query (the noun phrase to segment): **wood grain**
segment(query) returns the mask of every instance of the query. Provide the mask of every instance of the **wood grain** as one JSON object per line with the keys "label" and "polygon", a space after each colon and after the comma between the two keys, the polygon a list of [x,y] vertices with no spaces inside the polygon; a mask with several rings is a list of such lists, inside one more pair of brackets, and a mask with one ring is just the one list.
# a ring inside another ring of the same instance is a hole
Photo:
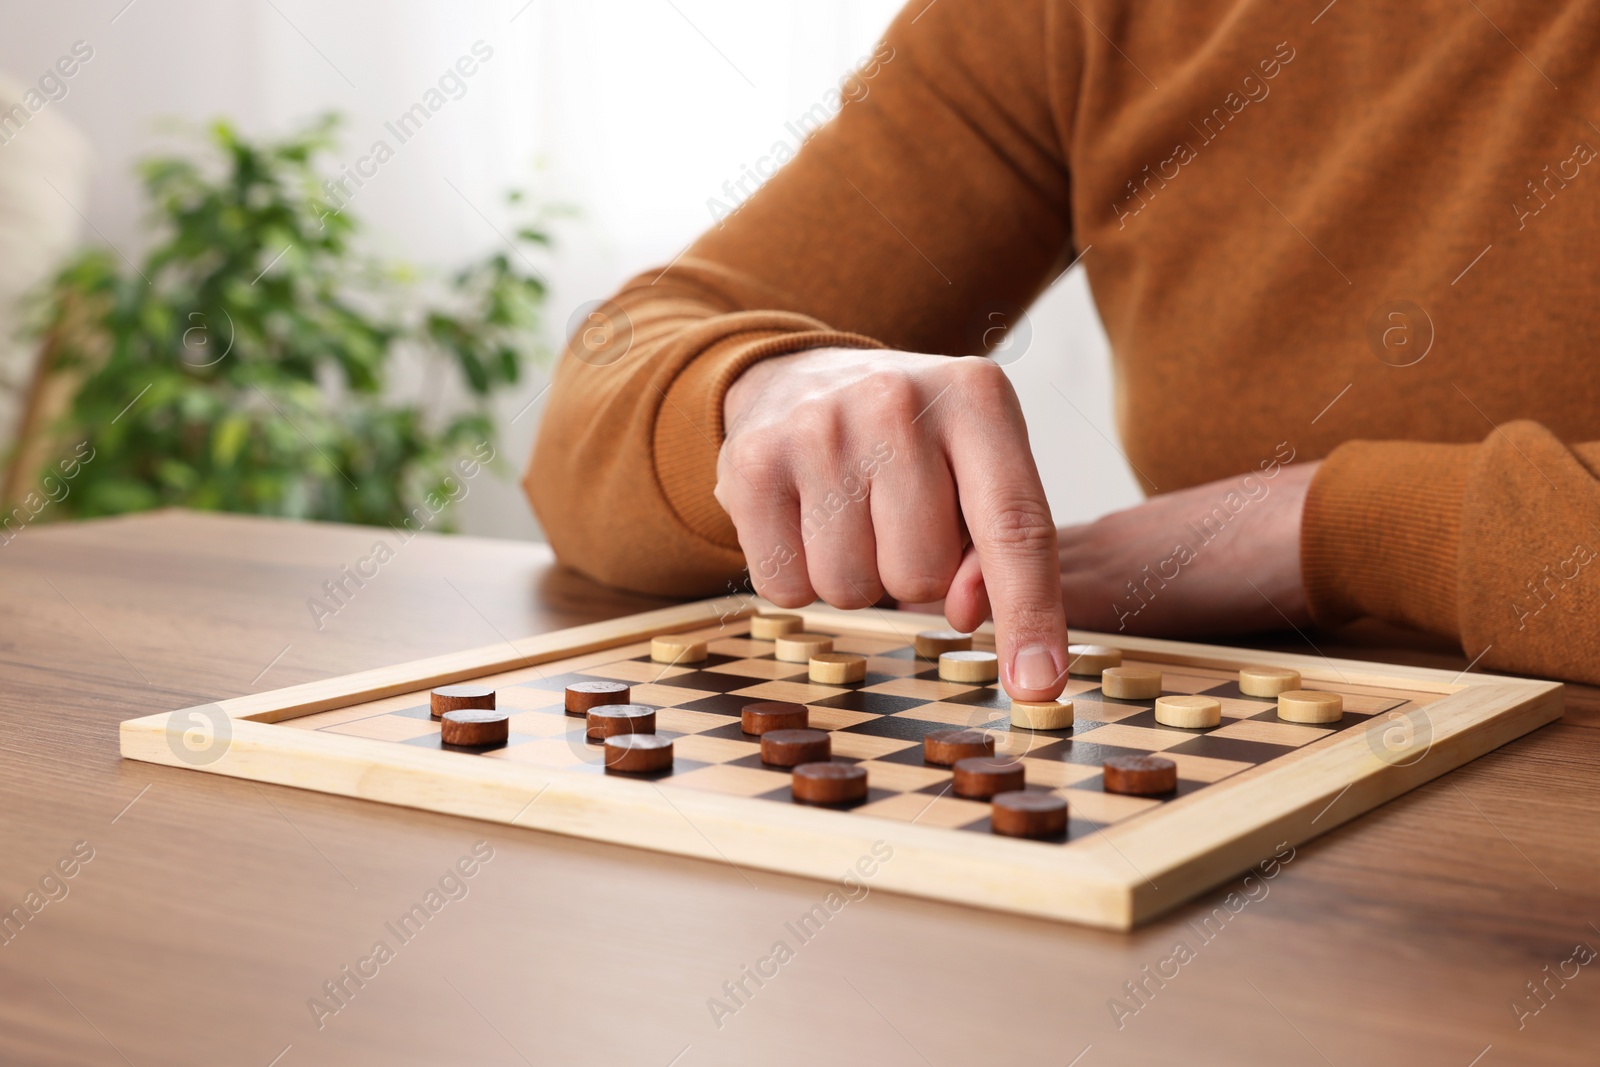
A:
{"label": "wood grain", "polygon": [[[853,876],[829,914],[822,883],[119,760],[120,720],[662,606],[594,586],[556,568],[537,545],[419,536],[318,631],[304,602],[383,531],[168,513],[68,527],[30,529],[0,550],[0,592],[13,620],[0,630],[0,905],[18,902],[79,839],[92,843],[94,857],[0,954],[0,1062],[54,1064],[299,1064],[608,1063],[864,1062],[898,1064],[990,1062],[998,1046],[1017,1064],[1104,1064],[1181,1058],[1217,1062],[1470,1064],[1542,1064],[1589,1063],[1600,976],[1587,967],[1519,1030],[1509,1002],[1583,940],[1600,945],[1600,730],[1600,693],[1569,686],[1567,717],[1303,846],[1269,881],[1231,882],[1131,935],[1100,932],[873,892],[874,877]],[[495,857],[319,1031],[305,1002],[384,935],[384,925],[420,899],[479,840],[489,840]],[[1327,655],[1461,670],[1467,658],[1417,636],[1365,626],[1310,637]],[[717,1027],[706,1004],[784,939],[796,955]],[[1134,981],[1155,991],[1119,1026],[1107,1004]],[[1159,988],[1148,979],[1181,939],[1195,956]],[[786,927],[818,906],[833,917],[804,943]],[[1293,634],[1257,643],[1268,651],[1307,652]],[[613,1025],[618,995],[629,1003],[629,1026]],[[1003,1002],[1004,1013],[950,1007]]]}

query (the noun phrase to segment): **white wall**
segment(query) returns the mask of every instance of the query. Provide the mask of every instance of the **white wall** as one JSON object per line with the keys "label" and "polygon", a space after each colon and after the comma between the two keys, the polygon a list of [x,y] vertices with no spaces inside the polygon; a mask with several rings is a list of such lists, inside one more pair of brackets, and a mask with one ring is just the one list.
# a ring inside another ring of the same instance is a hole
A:
{"label": "white wall", "polygon": [[[84,131],[100,162],[82,211],[105,236],[131,256],[139,247],[140,202],[128,169],[135,158],[173,142],[156,127],[167,116],[197,121],[225,114],[253,133],[271,132],[325,108],[348,114],[343,158],[351,161],[478,39],[495,49],[459,99],[450,103],[361,190],[352,206],[377,250],[438,272],[496,247],[507,224],[500,194],[513,183],[581,208],[582,218],[561,228],[561,246],[547,273],[553,286],[549,340],[558,343],[572,309],[607,293],[634,272],[669,260],[711,221],[705,202],[781,134],[785,120],[806,110],[871,46],[899,4],[891,0],[625,0],[450,3],[300,0],[243,0],[225,5],[195,0],[146,0],[50,5],[0,1],[0,69],[18,82],[31,82],[78,39],[89,41],[96,56],[70,81],[68,97],[49,106]],[[1032,310],[1032,343],[1010,369],[1018,379],[1057,520],[1077,522],[1138,499],[1135,484],[1114,446],[1105,343],[1078,269]],[[461,514],[468,532],[519,538],[538,534],[514,480],[476,485]],[[538,404],[505,433],[506,456],[519,468],[531,446]],[[504,426],[545,384],[543,370],[500,406]],[[1048,383],[1071,396],[1076,412]]]}

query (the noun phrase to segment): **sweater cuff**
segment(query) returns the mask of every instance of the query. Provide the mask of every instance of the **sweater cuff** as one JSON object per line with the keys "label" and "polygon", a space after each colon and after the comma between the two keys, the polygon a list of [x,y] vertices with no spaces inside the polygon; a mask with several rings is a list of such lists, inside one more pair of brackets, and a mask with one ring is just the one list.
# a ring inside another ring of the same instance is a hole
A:
{"label": "sweater cuff", "polygon": [[1301,555],[1303,581],[1312,616],[1319,625],[1334,625],[1365,615],[1459,638],[1458,582],[1462,515],[1466,483],[1478,446],[1355,441],[1339,446],[1323,462],[1308,491],[1302,518]]}
{"label": "sweater cuff", "polygon": [[724,435],[723,412],[725,394],[739,375],[759,360],[811,349],[836,347],[864,349],[883,348],[882,344],[863,335],[827,330],[792,332],[766,331],[737,334],[711,345],[688,363],[667,388],[655,425],[653,449],[657,480],[669,505],[688,528],[719,547],[736,550],[739,546],[734,525],[713,495],[717,474],[717,462]]}

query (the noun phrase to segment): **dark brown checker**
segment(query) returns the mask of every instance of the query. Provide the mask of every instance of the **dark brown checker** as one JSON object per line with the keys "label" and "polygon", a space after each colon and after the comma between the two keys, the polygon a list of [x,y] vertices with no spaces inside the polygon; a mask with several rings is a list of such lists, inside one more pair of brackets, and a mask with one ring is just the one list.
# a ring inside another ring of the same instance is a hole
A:
{"label": "dark brown checker", "polygon": [[830,761],[832,755],[830,735],[824,731],[812,729],[782,729],[767,731],[761,735],[760,758],[763,764],[785,767],[793,767],[806,763]]}
{"label": "dark brown checker", "polygon": [[446,711],[441,717],[441,740],[443,744],[464,747],[479,747],[505,744],[508,738],[508,716],[502,712],[490,709],[461,709]]}
{"label": "dark brown checker", "polygon": [[625,734],[652,734],[656,732],[656,708],[634,704],[613,704],[591,707],[586,713],[586,736],[591,740],[601,741],[610,737]]}
{"label": "dark brown checker", "polygon": [[829,806],[853,804],[865,799],[868,794],[868,774],[860,764],[851,765],[826,762],[815,762],[794,767],[791,788],[795,799],[804,803]]}
{"label": "dark brown checker", "polygon": [[1053,792],[1019,790],[997,794],[992,798],[991,821],[994,832],[1007,836],[1040,839],[1060,837],[1067,832],[1069,807],[1065,798]]}
{"label": "dark brown checker", "polygon": [[953,791],[956,796],[971,799],[990,799],[1001,793],[1022,790],[1025,784],[1026,769],[1020,760],[985,757],[970,757],[957,761],[953,766]]}
{"label": "dark brown checker", "polygon": [[741,728],[743,733],[758,736],[774,730],[797,730],[809,728],[809,710],[804,704],[788,701],[759,701],[744,706],[741,710]]}
{"label": "dark brown checker", "polygon": [[673,740],[653,734],[621,734],[605,738],[603,758],[607,772],[642,773],[666,770],[673,765]]}
{"label": "dark brown checker", "polygon": [[949,766],[964,758],[992,756],[996,750],[994,736],[986,731],[975,729],[955,729],[928,733],[923,737],[923,758],[926,763]]}
{"label": "dark brown checker", "polygon": [[564,706],[568,714],[583,716],[592,708],[604,705],[624,705],[630,703],[630,686],[620,681],[593,680],[572,683],[566,686]]}
{"label": "dark brown checker", "polygon": [[1104,790],[1109,793],[1144,796],[1164,794],[1177,789],[1177,765],[1172,760],[1153,755],[1111,757],[1104,762],[1102,782]]}

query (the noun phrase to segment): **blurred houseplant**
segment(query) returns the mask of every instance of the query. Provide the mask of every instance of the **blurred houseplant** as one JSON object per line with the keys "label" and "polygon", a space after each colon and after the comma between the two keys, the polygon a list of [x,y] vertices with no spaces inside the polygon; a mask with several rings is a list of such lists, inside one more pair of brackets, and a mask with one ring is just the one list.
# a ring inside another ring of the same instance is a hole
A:
{"label": "blurred houseplant", "polygon": [[[154,158],[139,167],[160,237],[137,268],[107,250],[87,250],[58,273],[39,312],[51,372],[75,382],[63,417],[49,432],[47,480],[73,467],[72,483],[50,517],[85,517],[176,506],[397,526],[426,506],[436,528],[446,528],[462,470],[494,455],[490,396],[515,382],[535,350],[545,287],[519,252],[493,254],[454,275],[427,307],[416,279],[362,257],[351,242],[358,225],[331,187],[318,188],[318,157],[333,147],[337,116],[328,115],[279,142],[251,142],[220,121],[208,132],[212,159]],[[548,234],[537,223],[518,230],[519,240],[548,246]],[[454,393],[466,399],[448,415],[439,400]],[[400,398],[401,374],[421,400]]]}

